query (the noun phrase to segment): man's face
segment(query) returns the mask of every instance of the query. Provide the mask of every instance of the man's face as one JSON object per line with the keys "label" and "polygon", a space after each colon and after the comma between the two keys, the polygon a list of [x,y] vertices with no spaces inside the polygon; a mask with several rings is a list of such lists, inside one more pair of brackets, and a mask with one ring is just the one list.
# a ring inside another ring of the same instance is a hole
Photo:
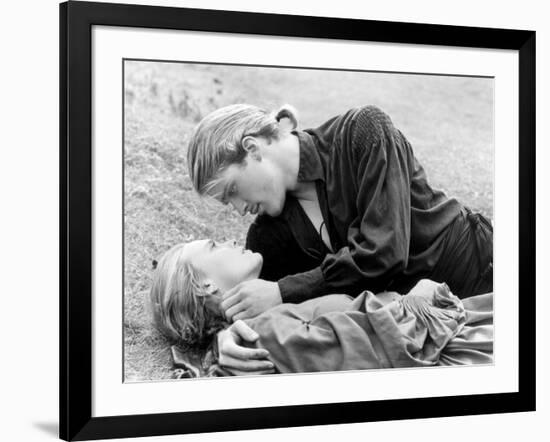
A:
{"label": "man's face", "polygon": [[243,215],[247,213],[256,214],[266,214],[273,217],[278,216],[282,211],[286,196],[286,189],[279,169],[267,159],[256,155],[249,154],[241,164],[232,164],[219,174],[220,181],[213,192],[218,200],[224,204],[231,204],[236,211]]}

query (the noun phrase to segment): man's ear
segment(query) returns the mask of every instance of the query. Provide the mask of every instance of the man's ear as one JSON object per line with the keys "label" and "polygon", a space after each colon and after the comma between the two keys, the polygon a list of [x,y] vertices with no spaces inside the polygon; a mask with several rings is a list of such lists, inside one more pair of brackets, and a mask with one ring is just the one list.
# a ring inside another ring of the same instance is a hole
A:
{"label": "man's ear", "polygon": [[245,151],[254,159],[260,162],[262,158],[258,141],[258,139],[252,136],[245,136],[242,141],[242,145]]}
{"label": "man's ear", "polygon": [[208,279],[204,281],[203,286],[203,287],[208,295],[213,295],[218,293],[220,291],[219,290],[215,283],[212,281]]}

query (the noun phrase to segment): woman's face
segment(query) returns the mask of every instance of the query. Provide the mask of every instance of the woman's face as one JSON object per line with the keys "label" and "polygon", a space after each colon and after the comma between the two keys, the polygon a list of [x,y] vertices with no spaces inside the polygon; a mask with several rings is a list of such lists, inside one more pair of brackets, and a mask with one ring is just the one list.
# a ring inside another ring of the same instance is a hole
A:
{"label": "woman's face", "polygon": [[273,217],[278,216],[282,211],[286,197],[286,188],[280,171],[269,158],[248,154],[242,164],[232,164],[219,174],[220,182],[214,191],[218,200],[224,204],[231,204],[236,211],[243,215],[247,213],[255,214],[266,214]]}
{"label": "woman's face", "polygon": [[191,265],[195,268],[200,271],[223,292],[227,291],[243,281],[258,278],[262,266],[263,260],[261,255],[236,245],[236,241],[217,242],[210,240],[198,240],[190,243],[185,246],[185,252],[189,257]]}

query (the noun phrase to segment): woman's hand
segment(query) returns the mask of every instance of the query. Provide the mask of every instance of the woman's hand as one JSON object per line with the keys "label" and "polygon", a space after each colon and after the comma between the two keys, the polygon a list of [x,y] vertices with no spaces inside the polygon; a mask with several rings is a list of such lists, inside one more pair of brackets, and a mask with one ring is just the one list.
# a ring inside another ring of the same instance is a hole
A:
{"label": "woman's hand", "polygon": [[221,304],[221,307],[224,312],[226,318],[230,321],[252,318],[264,312],[270,308],[282,303],[282,300],[278,284],[279,283],[267,281],[260,279],[255,279],[248,281],[242,282],[224,294]]}
{"label": "woman's hand", "polygon": [[228,328],[218,333],[218,361],[219,365],[227,369],[234,375],[247,375],[268,374],[274,372],[274,365],[267,358],[270,353],[266,350],[261,348],[257,349],[242,347],[243,341],[254,343],[260,336],[241,320],[238,320]]}

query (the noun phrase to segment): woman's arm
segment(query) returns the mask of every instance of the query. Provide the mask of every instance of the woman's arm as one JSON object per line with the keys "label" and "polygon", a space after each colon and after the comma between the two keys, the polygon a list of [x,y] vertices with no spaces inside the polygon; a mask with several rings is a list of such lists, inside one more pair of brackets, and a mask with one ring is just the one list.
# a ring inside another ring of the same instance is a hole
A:
{"label": "woman's arm", "polygon": [[[374,335],[365,314],[357,310],[327,312],[316,316],[314,310],[318,304],[324,302],[326,296],[300,305],[286,304],[274,308],[258,317],[245,321],[261,336],[255,344],[269,350],[269,358],[280,373],[331,371],[350,370],[389,367],[390,365],[381,348]],[[364,295],[355,300],[361,304],[364,300]]]}
{"label": "woman's arm", "polygon": [[[407,296],[387,294],[379,297],[369,292],[363,293],[350,304],[339,303],[340,295],[325,296],[299,304],[283,304],[247,322],[260,336],[256,344],[267,349],[270,354],[269,358],[280,372],[306,372],[398,367],[429,366],[438,364],[447,345],[467,324],[468,316],[461,301],[451,293],[446,285],[423,279]],[[455,342],[461,351],[466,347],[463,343]]]}

